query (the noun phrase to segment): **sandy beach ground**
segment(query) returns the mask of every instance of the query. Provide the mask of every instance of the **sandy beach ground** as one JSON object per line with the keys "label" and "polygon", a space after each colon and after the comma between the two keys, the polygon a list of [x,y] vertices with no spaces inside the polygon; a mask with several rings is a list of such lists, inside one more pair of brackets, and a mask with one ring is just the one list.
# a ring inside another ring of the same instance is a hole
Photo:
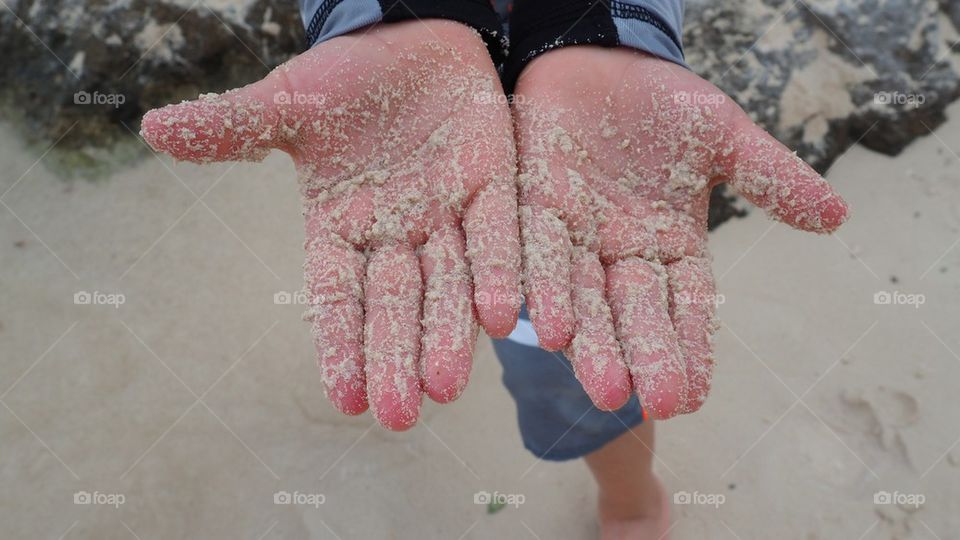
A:
{"label": "sandy beach ground", "polygon": [[[499,381],[500,368],[485,337],[479,344],[472,379],[463,398],[449,406],[427,404],[419,426],[401,435],[382,430],[370,416],[341,417],[325,400],[301,306],[281,301],[302,286],[302,225],[292,163],[278,151],[261,164],[196,166],[153,157],[95,182],[56,179],[6,125],[0,130],[0,307],[0,520],[3,538],[193,538],[216,539],[343,538],[589,538],[595,535],[594,488],[583,463],[539,463],[520,446],[512,403]],[[947,111],[953,120],[892,159],[855,146],[837,162],[827,176],[852,205],[853,219],[833,238],[803,234],[766,220],[760,211],[721,226],[711,240],[722,303],[714,389],[702,412],[658,425],[657,471],[679,503],[673,506],[673,539],[774,538],[822,539],[955,538],[960,528],[960,400],[956,399],[960,368],[960,301],[960,104]],[[474,497],[481,491],[513,495],[518,504],[491,514]],[[296,504],[275,504],[287,492]]]}

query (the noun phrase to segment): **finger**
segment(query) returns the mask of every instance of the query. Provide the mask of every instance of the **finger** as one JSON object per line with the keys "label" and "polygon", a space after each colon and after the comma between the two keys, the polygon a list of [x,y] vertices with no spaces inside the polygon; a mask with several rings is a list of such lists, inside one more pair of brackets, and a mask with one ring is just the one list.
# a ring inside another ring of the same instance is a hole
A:
{"label": "finger", "polygon": [[624,352],[634,385],[643,405],[654,418],[669,418],[679,413],[686,398],[687,382],[686,371],[668,310],[666,273],[661,265],[637,258],[629,258],[610,265],[607,269],[608,296],[618,337]]}
{"label": "finger", "polygon": [[154,150],[165,152],[180,160],[202,163],[217,161],[260,161],[277,145],[279,116],[275,98],[285,91],[284,79],[275,71],[262,80],[239,89],[231,90],[223,94],[203,94],[199,99],[166,106],[146,113],[142,119],[141,134]]}
{"label": "finger", "polygon": [[336,408],[346,414],[355,415],[364,412],[368,407],[365,375],[363,365],[363,338],[362,333],[364,314],[362,303],[365,257],[336,235],[324,236],[312,235],[313,240],[307,247],[307,256],[304,268],[305,279],[310,297],[310,305],[305,318],[311,322],[312,333],[326,395]]}
{"label": "finger", "polygon": [[670,294],[671,317],[676,330],[681,351],[685,360],[688,385],[687,399],[683,412],[687,413],[696,411],[701,407],[710,390],[714,364],[712,349],[712,337],[718,326],[716,315],[717,295],[709,259],[705,258],[686,257],[667,265]]}
{"label": "finger", "polygon": [[575,321],[575,335],[566,352],[572,363],[576,376],[598,409],[611,411],[621,408],[630,397],[631,389],[630,375],[623,358],[616,336],[611,312],[605,297],[605,274],[597,255],[585,249],[578,247],[573,249],[571,260],[572,303]]}
{"label": "finger", "polygon": [[773,218],[784,222],[798,229],[826,234],[837,229],[847,218],[848,210],[845,202],[818,173],[774,138],[755,125],[744,114],[734,137],[734,147],[729,168],[728,180],[735,189],[754,204],[764,209]]}
{"label": "finger", "polygon": [[551,211],[535,206],[522,206],[520,210],[520,218],[525,284],[525,296],[531,319],[541,347],[550,351],[562,349],[568,345],[572,337],[574,324],[570,293],[570,254],[571,244],[564,223]]}
{"label": "finger", "polygon": [[388,429],[400,431],[412,427],[416,422],[421,404],[421,390],[419,384],[418,360],[420,349],[420,313],[422,290],[419,262],[411,248],[394,245],[384,247],[373,253],[368,262],[365,288],[366,314],[364,333],[364,349],[366,360],[367,391],[372,412],[379,422]]}
{"label": "finger", "polygon": [[420,259],[425,286],[422,323],[423,327],[422,350],[420,359],[422,387],[428,396],[435,401],[442,403],[453,401],[459,397],[468,382],[478,330],[471,299],[472,286],[465,255],[465,242],[461,232],[452,228],[447,228],[433,234],[422,248]]}
{"label": "finger", "polygon": [[478,192],[464,216],[463,225],[466,234],[467,250],[475,288],[474,299],[480,321],[487,333],[494,338],[505,338],[516,325],[520,307],[520,245],[517,215],[516,188],[512,180],[505,182],[494,182]]}

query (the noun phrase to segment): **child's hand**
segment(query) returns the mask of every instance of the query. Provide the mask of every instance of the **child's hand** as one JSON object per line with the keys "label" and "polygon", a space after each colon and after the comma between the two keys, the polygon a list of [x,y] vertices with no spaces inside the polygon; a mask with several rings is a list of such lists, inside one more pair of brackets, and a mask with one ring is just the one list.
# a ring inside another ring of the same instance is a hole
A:
{"label": "child's hand", "polygon": [[503,337],[513,328],[519,309],[519,247],[515,182],[515,151],[508,107],[482,39],[475,32],[455,22],[431,20],[384,25],[325,42],[284,64],[261,81],[234,91],[152,111],[143,118],[143,135],[152,146],[178,158],[197,162],[262,158],[272,147],[287,151],[295,161],[305,202],[307,259],[304,270],[311,301],[309,313],[328,397],[345,414],[358,414],[370,407],[383,426],[401,431],[417,422],[423,391],[439,403],[457,399],[467,382],[479,321],[491,336]]}
{"label": "child's hand", "polygon": [[715,328],[714,286],[706,244],[706,222],[710,188],[724,180],[775,218],[803,230],[828,233],[840,226],[848,213],[844,202],[817,173],[760,128],[733,102],[712,85],[682,67],[632,50],[589,47],[568,47],[541,55],[526,68],[518,83],[514,101],[520,158],[520,217],[527,304],[542,347],[553,350],[566,348],[579,380],[599,408],[616,409],[626,401],[632,388],[655,418],[698,410],[708,393],[713,367],[711,336]]}

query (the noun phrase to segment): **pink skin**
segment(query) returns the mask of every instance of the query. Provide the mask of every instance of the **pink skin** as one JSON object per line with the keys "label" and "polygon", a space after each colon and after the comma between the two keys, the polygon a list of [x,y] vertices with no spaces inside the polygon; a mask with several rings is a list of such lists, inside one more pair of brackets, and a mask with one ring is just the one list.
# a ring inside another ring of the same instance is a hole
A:
{"label": "pink skin", "polygon": [[[527,66],[517,85],[514,106],[520,166],[520,222],[524,253],[525,292],[533,323],[544,349],[566,350],[585,389],[599,408],[611,410],[624,404],[632,387],[655,419],[698,410],[709,391],[713,362],[710,337],[715,329],[714,286],[706,243],[706,221],[710,188],[724,181],[776,219],[802,230],[829,234],[847,219],[847,205],[819,175],[751,121],[733,101],[689,70],[633,50],[575,46],[544,53]],[[606,306],[583,302],[583,288],[605,291]]]}
{"label": "pink skin", "polygon": [[377,26],[325,42],[278,67],[263,80],[220,96],[168,106],[148,113],[143,120],[143,137],[155,148],[187,161],[260,160],[274,147],[290,154],[296,165],[304,199],[307,258],[304,272],[311,303],[309,313],[327,396],[345,414],[359,414],[370,407],[378,420],[388,429],[403,430],[417,422],[423,393],[442,403],[456,399],[466,386],[479,325],[493,337],[504,337],[515,325],[520,304],[519,285],[520,254],[515,182],[515,152],[510,114],[483,40],[465,26],[450,21],[428,20]]}

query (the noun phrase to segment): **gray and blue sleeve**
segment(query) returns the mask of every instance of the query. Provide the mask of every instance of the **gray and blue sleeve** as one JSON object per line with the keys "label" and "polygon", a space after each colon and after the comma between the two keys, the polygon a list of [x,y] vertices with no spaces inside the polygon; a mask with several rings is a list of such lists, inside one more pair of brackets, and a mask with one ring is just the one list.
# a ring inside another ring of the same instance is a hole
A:
{"label": "gray and blue sleeve", "polygon": [[500,65],[505,58],[507,41],[497,14],[488,0],[405,0],[399,2],[395,0],[300,0],[301,15],[306,33],[307,46],[311,47],[322,42],[380,22],[396,22],[406,20],[418,20],[434,18],[453,20],[474,28],[485,40],[495,64]]}
{"label": "gray and blue sleeve", "polygon": [[588,44],[610,47],[622,46],[636,48],[685,67],[682,45],[683,0],[516,0],[509,18],[511,38],[509,56],[504,72],[504,84],[511,90],[524,66],[537,56],[552,49],[571,45]]}

